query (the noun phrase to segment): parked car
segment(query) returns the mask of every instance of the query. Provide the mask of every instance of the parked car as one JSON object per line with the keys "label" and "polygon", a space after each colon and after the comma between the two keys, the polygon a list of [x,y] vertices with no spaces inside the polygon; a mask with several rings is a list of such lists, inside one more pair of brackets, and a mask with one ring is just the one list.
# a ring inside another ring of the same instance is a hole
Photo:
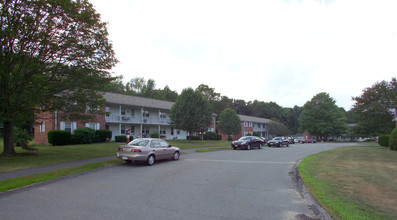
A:
{"label": "parked car", "polygon": [[131,162],[137,161],[146,162],[146,164],[150,166],[154,164],[156,160],[167,159],[178,160],[180,156],[180,148],[172,146],[169,143],[162,139],[154,138],[139,138],[130,142],[126,145],[123,145],[118,148],[118,152],[116,153],[116,157],[120,159],[124,160],[128,163],[133,163]]}
{"label": "parked car", "polygon": [[289,142],[287,138],[283,137],[276,137],[271,140],[267,142],[268,147],[276,146],[277,147],[282,147],[280,146],[284,145],[288,147],[289,147]]}
{"label": "parked car", "polygon": [[295,141],[293,137],[287,137],[289,144],[295,144]]}
{"label": "parked car", "polygon": [[264,142],[261,138],[254,136],[244,136],[239,139],[235,141],[232,142],[231,147],[235,150],[241,148],[239,149],[244,149],[249,150],[253,147],[257,147],[258,149],[262,149]]}
{"label": "parked car", "polygon": [[305,138],[301,137],[302,138],[298,138],[297,141],[299,143],[304,144],[302,143],[307,143],[307,140]]}
{"label": "parked car", "polygon": [[265,145],[268,141],[266,138],[262,137],[260,137],[263,141],[263,142]]}

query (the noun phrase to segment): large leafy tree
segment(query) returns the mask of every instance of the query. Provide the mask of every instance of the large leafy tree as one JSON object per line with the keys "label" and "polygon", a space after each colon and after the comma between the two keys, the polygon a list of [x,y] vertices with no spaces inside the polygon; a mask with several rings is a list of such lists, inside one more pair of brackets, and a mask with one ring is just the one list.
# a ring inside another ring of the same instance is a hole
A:
{"label": "large leafy tree", "polygon": [[230,108],[227,108],[223,110],[219,116],[218,128],[225,133],[230,137],[230,135],[236,135],[240,133],[241,131],[241,123],[240,119],[235,111],[236,110],[234,110]]}
{"label": "large leafy tree", "polygon": [[81,117],[75,112],[86,112],[87,106],[94,112],[102,105],[104,100],[99,92],[103,87],[113,79],[108,72],[117,62],[111,44],[108,39],[106,24],[100,21],[100,17],[89,2],[84,0],[63,0],[59,1],[51,0],[2,0],[0,4],[0,91],[0,123],[4,123],[4,148],[3,155],[11,155],[15,154],[13,142],[13,126],[31,116],[33,112],[48,111],[59,109],[66,112],[69,117]]}
{"label": "large leafy tree", "polygon": [[304,106],[301,114],[298,120],[300,125],[299,131],[306,131],[313,135],[318,135],[323,137],[334,136],[340,135],[346,132],[346,120],[343,111],[335,104],[335,100],[328,95],[330,94],[322,92],[316,95],[310,101],[306,102]]}
{"label": "large leafy tree", "polygon": [[186,88],[182,92],[171,109],[170,117],[175,128],[188,131],[191,136],[193,131],[203,131],[211,122],[212,114],[208,102],[200,93],[195,91],[191,88]]}
{"label": "large leafy tree", "polygon": [[388,134],[393,129],[394,125],[393,120],[397,115],[397,82],[396,78],[392,78],[391,82],[385,81],[377,82],[371,87],[364,89],[362,95],[356,97],[352,97],[355,103],[352,109],[354,113],[358,126],[355,128],[355,132],[359,135],[368,136],[375,136],[383,134]]}

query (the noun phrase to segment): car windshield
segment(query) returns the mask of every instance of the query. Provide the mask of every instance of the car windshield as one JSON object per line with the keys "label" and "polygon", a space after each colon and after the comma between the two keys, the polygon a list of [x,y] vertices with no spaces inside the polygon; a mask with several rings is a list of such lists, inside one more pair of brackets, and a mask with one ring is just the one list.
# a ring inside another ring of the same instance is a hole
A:
{"label": "car windshield", "polygon": [[277,137],[273,138],[273,140],[282,140],[282,138],[280,137]]}
{"label": "car windshield", "polygon": [[238,140],[243,141],[251,140],[253,138],[251,137],[242,137]]}
{"label": "car windshield", "polygon": [[140,139],[136,139],[132,141],[127,145],[138,146],[146,146],[148,144],[149,140]]}

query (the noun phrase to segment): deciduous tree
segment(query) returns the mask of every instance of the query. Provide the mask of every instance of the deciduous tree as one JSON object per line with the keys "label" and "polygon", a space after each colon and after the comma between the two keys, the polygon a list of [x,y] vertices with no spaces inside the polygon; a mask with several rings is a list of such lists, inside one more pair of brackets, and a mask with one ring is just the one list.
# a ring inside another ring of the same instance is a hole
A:
{"label": "deciduous tree", "polygon": [[328,93],[322,93],[316,94],[310,101],[306,102],[304,106],[301,114],[298,120],[299,120],[300,127],[299,130],[303,132],[306,131],[313,135],[318,135],[323,137],[334,136],[340,135],[346,132],[346,120],[344,114],[339,107],[335,105],[335,100],[330,97]]}
{"label": "deciduous tree", "polygon": [[175,128],[187,131],[188,130],[190,137],[193,131],[203,131],[211,123],[212,115],[208,101],[204,99],[202,95],[198,92],[196,92],[191,88],[186,88],[182,92],[171,109],[170,117]]}
{"label": "deciduous tree", "polygon": [[230,137],[232,135],[236,135],[240,133],[241,131],[241,123],[240,119],[235,111],[236,110],[234,110],[230,108],[227,108],[223,110],[219,116],[219,119],[218,128],[225,133]]}
{"label": "deciduous tree", "polygon": [[71,112],[85,112],[88,105],[92,111],[102,105],[104,100],[99,92],[112,78],[108,71],[117,63],[112,46],[108,39],[106,23],[100,21],[100,16],[89,2],[84,0],[79,1],[67,0],[60,1],[48,0],[11,0],[7,1],[0,1],[0,91],[0,123],[4,123],[4,150],[3,155],[15,155],[13,140],[13,126],[16,122],[26,120],[27,116],[31,116],[33,111],[51,111],[62,108],[70,117],[79,116]]}
{"label": "deciduous tree", "polygon": [[375,136],[383,134],[388,134],[393,128],[396,124],[392,121],[397,115],[397,82],[396,78],[392,78],[390,82],[385,81],[377,82],[371,87],[364,89],[362,95],[356,97],[352,97],[355,102],[352,110],[355,114],[355,118],[357,121],[358,126],[355,128],[355,132],[360,135],[367,136]]}

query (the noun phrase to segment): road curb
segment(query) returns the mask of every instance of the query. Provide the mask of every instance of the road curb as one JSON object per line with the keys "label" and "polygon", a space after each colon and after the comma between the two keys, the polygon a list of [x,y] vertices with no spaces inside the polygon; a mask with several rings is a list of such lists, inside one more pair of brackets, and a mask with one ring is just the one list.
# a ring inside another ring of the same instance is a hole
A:
{"label": "road curb", "polygon": [[[300,195],[305,201],[316,217],[315,219],[328,220],[333,220],[333,218],[328,213],[325,209],[323,209],[316,199],[311,195],[305,186],[303,181],[299,175],[298,166],[302,159],[299,159],[293,166],[289,174],[290,175],[295,187],[299,193]],[[307,216],[297,216],[298,219],[314,219]]]}

